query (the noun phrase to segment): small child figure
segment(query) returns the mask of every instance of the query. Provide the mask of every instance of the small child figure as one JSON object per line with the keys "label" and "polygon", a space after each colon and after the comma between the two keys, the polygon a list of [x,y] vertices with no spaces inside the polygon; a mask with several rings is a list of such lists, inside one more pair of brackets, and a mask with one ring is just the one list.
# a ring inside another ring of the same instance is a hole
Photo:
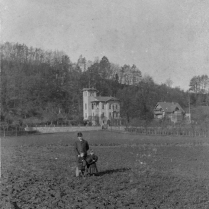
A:
{"label": "small child figure", "polygon": [[84,155],[80,155],[78,158],[78,172],[77,176],[84,175],[85,172],[86,162],[83,156]]}
{"label": "small child figure", "polygon": [[96,163],[98,159],[98,156],[95,155],[92,149],[90,152],[90,156],[89,154],[86,159],[88,171],[89,176],[90,175],[94,175],[98,173],[98,171]]}

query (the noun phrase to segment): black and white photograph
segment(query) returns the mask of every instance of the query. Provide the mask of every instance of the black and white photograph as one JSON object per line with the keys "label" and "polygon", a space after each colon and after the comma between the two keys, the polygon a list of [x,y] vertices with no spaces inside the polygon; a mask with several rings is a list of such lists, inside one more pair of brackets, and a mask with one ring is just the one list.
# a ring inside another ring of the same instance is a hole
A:
{"label": "black and white photograph", "polygon": [[0,0],[0,122],[0,181],[1,187],[0,208],[5,209],[209,209],[209,0]]}

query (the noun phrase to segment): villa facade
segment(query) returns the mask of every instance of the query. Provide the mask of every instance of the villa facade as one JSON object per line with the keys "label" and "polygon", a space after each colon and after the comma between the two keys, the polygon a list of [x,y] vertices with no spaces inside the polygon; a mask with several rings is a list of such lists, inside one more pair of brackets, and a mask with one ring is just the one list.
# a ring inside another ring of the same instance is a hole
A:
{"label": "villa facade", "polygon": [[120,102],[117,98],[113,97],[108,97],[98,96],[97,98],[97,90],[93,88],[84,88],[83,91],[83,116],[85,121],[90,121],[94,124],[97,120],[100,124],[106,124],[112,119],[119,119],[120,117]]}

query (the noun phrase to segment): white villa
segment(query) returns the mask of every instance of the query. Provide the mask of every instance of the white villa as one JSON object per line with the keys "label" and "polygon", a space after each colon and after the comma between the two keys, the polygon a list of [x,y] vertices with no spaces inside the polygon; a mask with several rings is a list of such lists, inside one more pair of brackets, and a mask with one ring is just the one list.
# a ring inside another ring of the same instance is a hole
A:
{"label": "white villa", "polygon": [[92,121],[93,124],[95,124],[97,119],[100,124],[106,124],[112,119],[119,119],[120,117],[120,102],[117,98],[113,97],[106,97],[98,96],[97,98],[96,92],[97,94],[97,90],[93,88],[84,88],[83,91],[83,114],[84,120],[88,121]]}

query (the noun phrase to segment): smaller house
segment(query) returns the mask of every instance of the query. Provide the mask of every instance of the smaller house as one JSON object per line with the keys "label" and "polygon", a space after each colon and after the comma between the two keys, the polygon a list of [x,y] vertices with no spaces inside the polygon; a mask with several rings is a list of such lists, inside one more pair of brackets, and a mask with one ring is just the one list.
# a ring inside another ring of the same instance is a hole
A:
{"label": "smaller house", "polygon": [[183,120],[185,113],[185,112],[181,106],[177,103],[171,102],[158,102],[155,107],[154,110],[154,118],[156,119],[160,119],[167,118],[171,120],[171,121],[175,123]]}

